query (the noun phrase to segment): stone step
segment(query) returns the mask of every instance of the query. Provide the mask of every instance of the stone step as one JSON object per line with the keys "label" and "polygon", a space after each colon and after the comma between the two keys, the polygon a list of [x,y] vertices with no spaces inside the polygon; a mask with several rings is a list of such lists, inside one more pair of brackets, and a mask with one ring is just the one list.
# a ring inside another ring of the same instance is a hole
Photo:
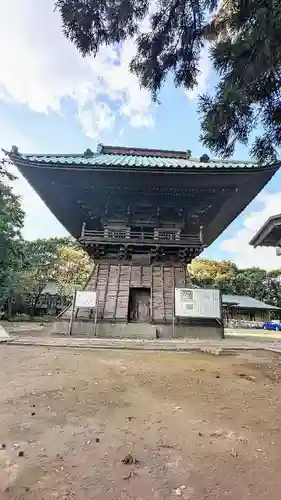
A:
{"label": "stone step", "polygon": [[[156,326],[151,324],[143,323],[105,323],[101,322],[97,324],[96,336],[102,338],[151,339],[156,339]],[[79,321],[79,319],[73,322],[72,329],[72,336],[93,336],[94,332],[94,321]],[[54,322],[48,332],[50,334],[68,335],[69,331],[69,321],[63,320]]]}
{"label": "stone step", "polygon": [[[145,323],[129,323],[125,324],[115,324],[112,333],[112,337],[128,338],[147,339],[156,339],[156,328],[154,325]],[[98,327],[99,336],[102,337],[102,323]],[[111,337],[110,333],[107,329],[107,337]],[[120,328],[115,328],[118,327]]]}

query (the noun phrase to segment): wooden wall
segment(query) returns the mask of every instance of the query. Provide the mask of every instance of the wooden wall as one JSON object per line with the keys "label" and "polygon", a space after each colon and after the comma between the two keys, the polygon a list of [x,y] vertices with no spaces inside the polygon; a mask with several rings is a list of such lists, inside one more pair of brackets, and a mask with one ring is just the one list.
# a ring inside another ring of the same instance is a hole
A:
{"label": "wooden wall", "polygon": [[[110,321],[127,321],[128,316],[129,298],[130,288],[137,287],[146,287],[151,289],[151,318],[153,322],[172,322],[173,308],[173,289],[188,286],[186,279],[186,266],[176,265],[163,265],[119,264],[101,263],[96,265],[85,289],[88,290],[97,290],[98,294],[98,315],[99,319]],[[83,310],[79,310],[77,314],[77,318],[89,318],[89,311]],[[69,316],[69,310],[62,317]]]}

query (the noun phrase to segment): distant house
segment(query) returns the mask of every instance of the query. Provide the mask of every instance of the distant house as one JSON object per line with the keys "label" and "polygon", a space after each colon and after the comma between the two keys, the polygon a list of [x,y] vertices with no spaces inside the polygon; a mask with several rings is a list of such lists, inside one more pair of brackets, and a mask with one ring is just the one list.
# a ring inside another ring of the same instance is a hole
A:
{"label": "distant house", "polygon": [[56,315],[60,311],[62,307],[61,302],[61,290],[58,284],[53,281],[49,281],[43,289],[41,293],[41,299],[38,305],[38,309],[40,308],[42,312],[52,315]]}
{"label": "distant house", "polygon": [[254,248],[259,247],[267,247],[276,248],[276,255],[279,256],[281,255],[281,214],[277,214],[277,215],[270,217],[255,235],[250,242],[250,243]]}
{"label": "distant house", "polygon": [[270,313],[275,311],[279,317],[280,308],[272,305],[267,304],[261,301],[248,296],[238,295],[233,295],[223,294],[222,297],[224,317],[228,320],[235,319],[239,320],[254,321],[267,321],[270,317]]}
{"label": "distant house", "polygon": [[42,295],[46,294],[47,295],[60,295],[61,291],[60,287],[59,286],[56,282],[52,281],[49,281],[44,288],[41,293]]}

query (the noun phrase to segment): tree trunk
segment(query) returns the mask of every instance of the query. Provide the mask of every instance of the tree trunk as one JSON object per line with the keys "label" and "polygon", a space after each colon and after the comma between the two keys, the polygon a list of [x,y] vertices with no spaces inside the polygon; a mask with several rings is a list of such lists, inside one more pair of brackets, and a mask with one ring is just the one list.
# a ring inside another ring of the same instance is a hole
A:
{"label": "tree trunk", "polygon": [[8,300],[7,307],[8,321],[11,321],[12,317],[12,297],[9,297]]}
{"label": "tree trunk", "polygon": [[33,320],[35,315],[35,309],[41,294],[41,291],[35,298],[31,305],[30,312],[30,319]]}

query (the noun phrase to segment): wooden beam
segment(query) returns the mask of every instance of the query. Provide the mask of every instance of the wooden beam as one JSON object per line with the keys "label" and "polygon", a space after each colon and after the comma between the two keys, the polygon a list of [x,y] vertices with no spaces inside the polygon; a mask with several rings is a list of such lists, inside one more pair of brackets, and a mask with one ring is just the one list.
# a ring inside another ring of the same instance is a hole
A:
{"label": "wooden beam", "polygon": [[113,317],[114,321],[116,319],[116,315],[118,303],[119,294],[120,284],[120,279],[121,267],[119,264],[118,268],[117,283],[117,287],[116,296],[114,312]]}

